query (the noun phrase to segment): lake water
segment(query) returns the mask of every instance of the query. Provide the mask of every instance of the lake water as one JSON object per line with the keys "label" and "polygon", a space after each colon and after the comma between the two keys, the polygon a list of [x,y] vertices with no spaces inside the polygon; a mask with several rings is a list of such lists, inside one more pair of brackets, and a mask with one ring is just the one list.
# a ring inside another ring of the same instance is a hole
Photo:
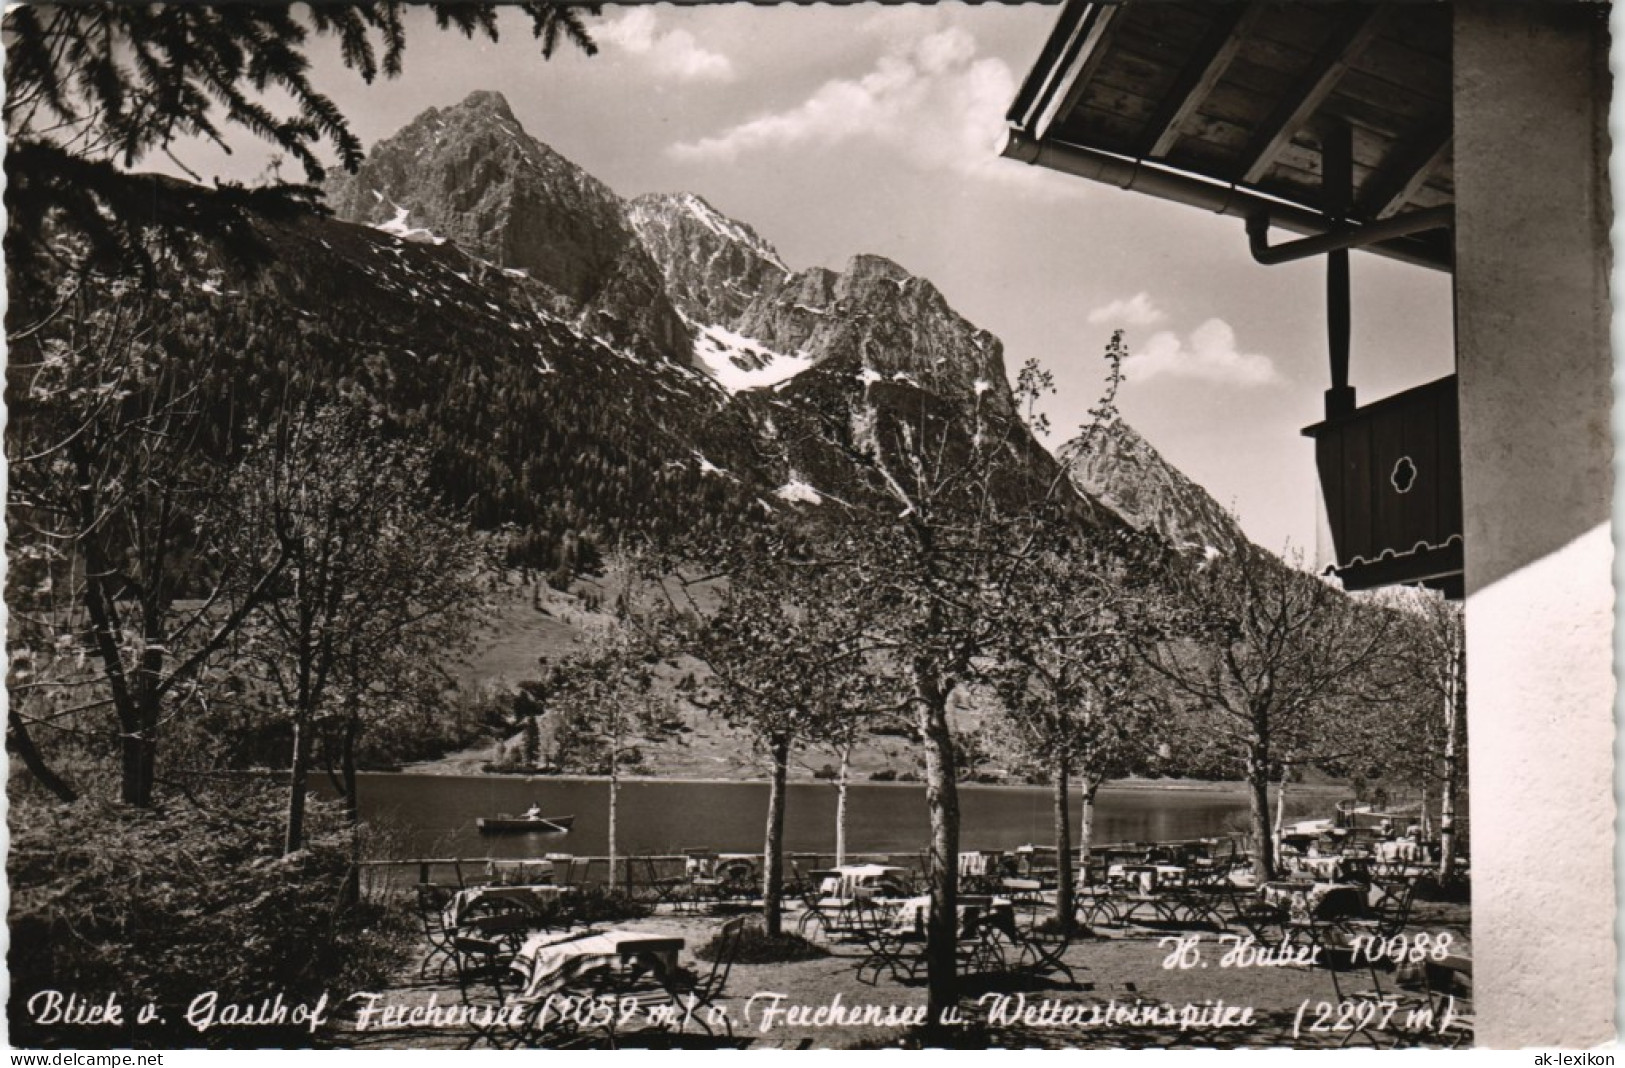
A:
{"label": "lake water", "polygon": [[[394,827],[412,856],[516,858],[556,852],[598,856],[607,852],[607,782],[502,776],[453,776],[374,773],[361,776],[359,790],[364,819]],[[750,852],[762,848],[768,790],[766,783],[642,781],[623,783],[619,794],[618,852],[625,854],[670,854],[689,848]],[[1096,807],[1094,842],[1169,841],[1227,834],[1246,827],[1247,799],[1240,786],[1224,788],[1101,788]],[[963,849],[1005,849],[1053,840],[1051,795],[1047,788],[960,786]],[[857,853],[916,853],[924,847],[929,827],[922,785],[862,783],[849,788],[848,850]],[[830,783],[791,783],[787,800],[786,847],[791,852],[833,852],[836,790]],[[563,836],[478,834],[476,818],[524,811],[533,801],[548,815],[577,817],[572,832]],[[1330,815],[1333,794],[1288,794],[1288,819]],[[1074,822],[1080,803],[1074,793]]]}

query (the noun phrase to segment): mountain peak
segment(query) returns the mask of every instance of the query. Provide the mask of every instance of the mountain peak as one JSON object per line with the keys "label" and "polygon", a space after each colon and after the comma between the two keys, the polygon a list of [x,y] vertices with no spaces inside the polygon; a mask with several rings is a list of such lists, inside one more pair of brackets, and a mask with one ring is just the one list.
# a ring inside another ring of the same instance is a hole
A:
{"label": "mountain peak", "polygon": [[790,274],[774,248],[747,225],[722,214],[700,196],[685,192],[650,194],[635,198],[628,206],[628,219],[646,249],[660,267],[673,302],[690,320],[703,325],[732,326],[756,295],[779,286]]}
{"label": "mountain peak", "polygon": [[493,90],[477,90],[470,93],[455,109],[460,110],[468,110],[484,112],[509,121],[517,122],[506,97],[501,92]]}
{"label": "mountain peak", "polygon": [[1234,518],[1210,494],[1170,464],[1129,423],[1117,418],[1089,434],[1086,440],[1076,439],[1066,448],[1072,455],[1068,471],[1073,484],[1117,513],[1134,528],[1156,530],[1176,546],[1202,552],[1234,553],[1250,544]]}
{"label": "mountain peak", "polygon": [[691,192],[645,194],[632,200],[629,207],[634,219],[641,215],[648,220],[661,215],[668,220],[681,217],[693,221],[719,239],[738,243],[778,268],[784,274],[790,274],[775,248],[747,224],[724,215],[702,197]]}
{"label": "mountain peak", "polygon": [[882,280],[905,284],[915,277],[899,264],[881,255],[870,253],[860,253],[851,257],[841,277],[857,282],[872,280]]}
{"label": "mountain peak", "polygon": [[340,218],[402,233],[424,232],[507,269],[522,271],[542,287],[551,314],[573,317],[586,332],[620,342],[653,347],[666,357],[686,363],[691,345],[689,332],[664,291],[658,265],[647,255],[628,219],[626,205],[607,186],[523,130],[501,92],[477,90],[452,107],[427,110],[392,137],[375,144],[356,174],[330,184],[328,200]]}

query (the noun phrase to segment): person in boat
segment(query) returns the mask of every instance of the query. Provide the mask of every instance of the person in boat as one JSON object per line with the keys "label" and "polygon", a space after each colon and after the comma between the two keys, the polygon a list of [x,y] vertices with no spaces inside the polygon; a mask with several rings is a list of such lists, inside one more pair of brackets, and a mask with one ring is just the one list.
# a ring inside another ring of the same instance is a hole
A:
{"label": "person in boat", "polygon": [[528,809],[523,814],[521,818],[529,820],[537,820],[542,819],[541,810],[538,804],[532,803]]}

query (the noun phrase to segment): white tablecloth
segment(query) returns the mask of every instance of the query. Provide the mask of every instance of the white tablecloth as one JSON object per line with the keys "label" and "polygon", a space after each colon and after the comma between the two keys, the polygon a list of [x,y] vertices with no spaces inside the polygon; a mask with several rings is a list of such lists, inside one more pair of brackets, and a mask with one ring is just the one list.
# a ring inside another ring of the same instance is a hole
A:
{"label": "white tablecloth", "polygon": [[833,869],[833,874],[825,878],[821,891],[824,896],[844,899],[849,899],[856,896],[859,888],[878,889],[889,886],[899,889],[906,887],[909,869],[871,864],[867,865],[851,865]]}
{"label": "white tablecloth", "polygon": [[513,966],[523,977],[525,998],[540,998],[560,990],[588,974],[613,969],[651,971],[661,980],[676,970],[678,954],[685,944],[682,938],[625,930],[598,931],[580,929],[563,933],[540,933],[531,935],[516,955]]}
{"label": "white tablecloth", "polygon": [[[957,910],[961,927],[973,911],[983,922],[992,924],[1014,937],[1013,903],[1009,898],[993,897],[990,902],[986,897],[974,904],[960,901]],[[930,895],[922,895],[903,900],[899,905],[892,924],[894,930],[903,933],[924,935],[930,904]]]}
{"label": "white tablecloth", "polygon": [[1166,864],[1145,865],[1127,864],[1113,864],[1108,869],[1108,880],[1115,882],[1133,882],[1141,892],[1149,893],[1164,885],[1176,885],[1183,882],[1186,874],[1186,867]]}
{"label": "white tablecloth", "polygon": [[1377,860],[1386,863],[1401,863],[1412,864],[1424,862],[1424,852],[1420,843],[1410,838],[1376,842],[1373,848]]}
{"label": "white tablecloth", "polygon": [[474,907],[483,902],[499,902],[516,904],[532,912],[540,912],[548,905],[556,901],[566,892],[566,888],[553,885],[533,886],[492,886],[468,888],[457,892],[446,906],[443,916],[445,926],[453,928],[458,927]]}

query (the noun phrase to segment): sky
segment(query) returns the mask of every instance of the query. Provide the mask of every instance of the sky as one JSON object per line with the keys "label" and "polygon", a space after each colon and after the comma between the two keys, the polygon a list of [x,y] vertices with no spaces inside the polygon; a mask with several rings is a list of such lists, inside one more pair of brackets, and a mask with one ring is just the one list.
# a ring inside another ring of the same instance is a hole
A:
{"label": "sky", "polygon": [[[858,253],[879,253],[935,283],[958,313],[1002,338],[1011,377],[1030,358],[1054,372],[1058,389],[1048,405],[1054,448],[1086,420],[1103,387],[1105,345],[1120,327],[1131,353],[1118,403],[1125,418],[1170,461],[1235,513],[1247,535],[1268,549],[1302,551],[1311,563],[1325,554],[1311,444],[1299,431],[1319,419],[1328,378],[1322,261],[1265,267],[1251,261],[1242,222],[1000,158],[1006,111],[1060,13],[1050,5],[933,5],[609,7],[588,25],[601,50],[591,58],[566,48],[544,62],[519,12],[503,12],[497,45],[435,30],[426,12],[412,12],[403,75],[367,86],[324,43],[311,47],[314,82],[338,103],[366,145],[385,138],[427,107],[453,104],[478,88],[502,91],[525,129],[627,197],[649,192],[692,191],[764,236],[792,269],[841,266]],[[1354,325],[1350,374],[1363,403],[1452,372],[1450,276],[1356,252],[1352,258]],[[198,175],[250,181],[264,170],[265,152],[244,144],[232,156],[190,145],[176,153]]]}

